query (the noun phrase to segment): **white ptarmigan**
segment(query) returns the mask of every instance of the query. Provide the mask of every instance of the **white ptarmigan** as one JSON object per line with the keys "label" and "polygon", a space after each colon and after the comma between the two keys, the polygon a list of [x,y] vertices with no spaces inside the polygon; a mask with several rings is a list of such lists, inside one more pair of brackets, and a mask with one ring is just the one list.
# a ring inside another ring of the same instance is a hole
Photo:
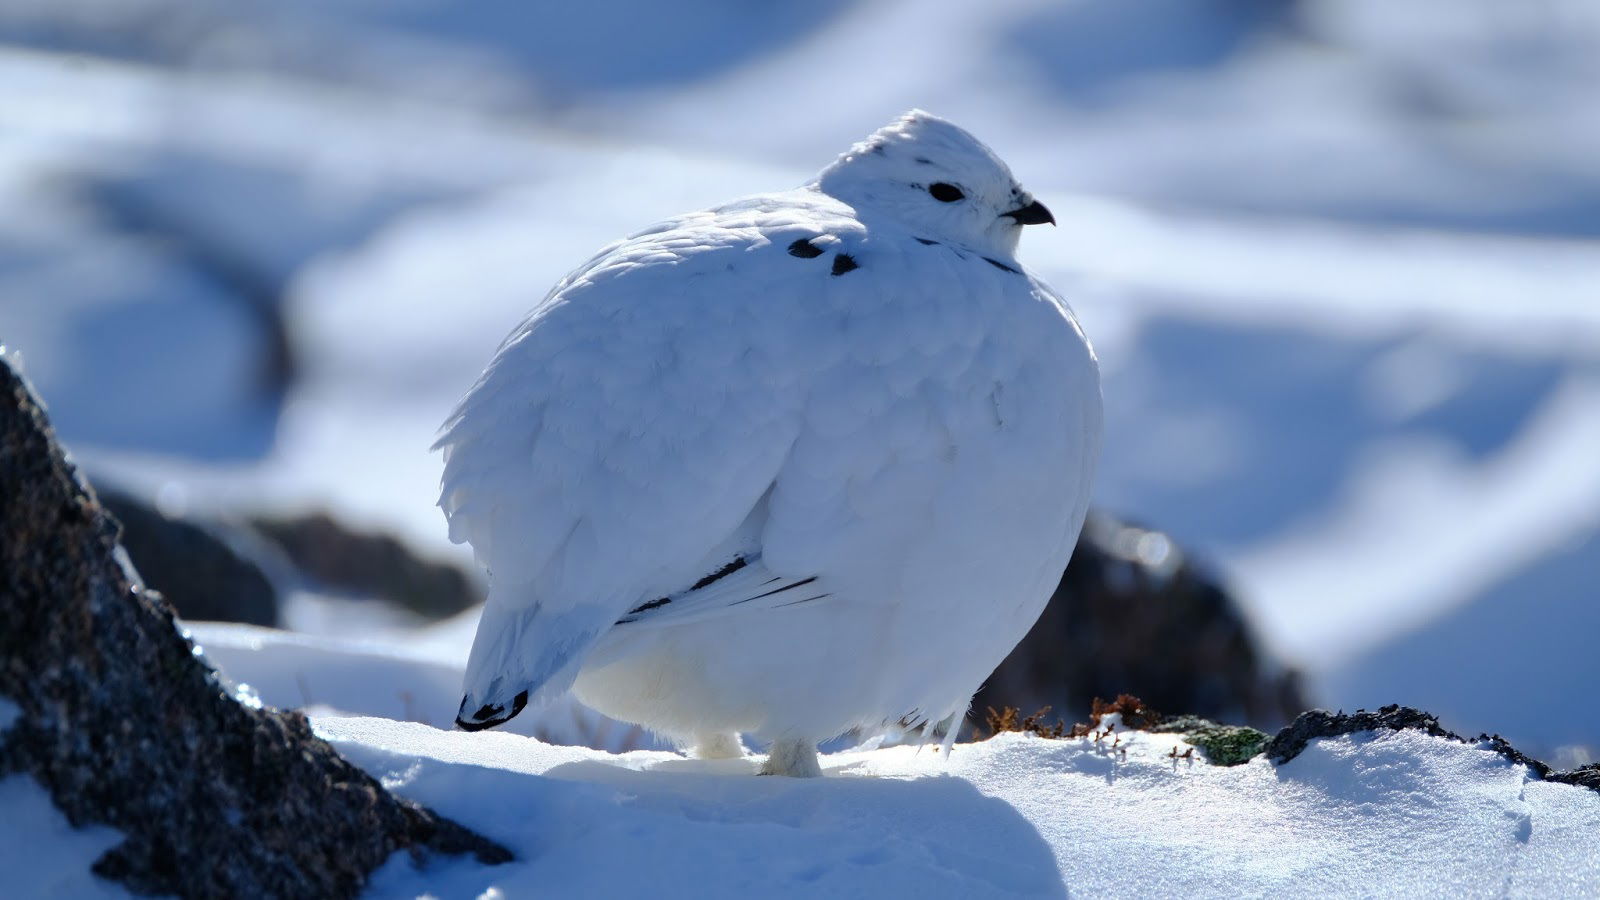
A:
{"label": "white ptarmigan", "polygon": [[468,664],[458,725],[469,730],[491,727],[571,687],[592,708],[680,740],[700,757],[740,754],[739,732],[772,742],[764,773],[820,775],[815,743],[854,728],[927,726],[963,712],[976,688],[1032,626],[1059,580],[1086,514],[1102,424],[1097,360],[1065,301],[1014,259],[1022,225],[1054,221],[985,145],[948,121],[914,110],[854,146],[800,189],[754,196],[666,221],[609,246],[563,279],[509,336],[441,431],[445,462],[441,501],[453,540],[470,542],[491,586]]}

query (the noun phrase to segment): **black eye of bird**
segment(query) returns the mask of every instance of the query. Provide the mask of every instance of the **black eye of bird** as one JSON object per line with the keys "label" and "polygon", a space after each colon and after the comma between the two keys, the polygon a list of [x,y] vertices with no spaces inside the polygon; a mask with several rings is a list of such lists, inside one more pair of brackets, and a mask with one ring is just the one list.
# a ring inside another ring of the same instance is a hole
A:
{"label": "black eye of bird", "polygon": [[947,203],[955,202],[964,199],[964,193],[956,186],[941,182],[929,186],[928,191],[937,200]]}

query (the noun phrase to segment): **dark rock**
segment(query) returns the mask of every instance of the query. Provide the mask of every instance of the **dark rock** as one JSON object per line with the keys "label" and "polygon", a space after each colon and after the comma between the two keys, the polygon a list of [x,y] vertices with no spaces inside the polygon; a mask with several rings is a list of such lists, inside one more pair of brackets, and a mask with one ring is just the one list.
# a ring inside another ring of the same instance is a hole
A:
{"label": "dark rock", "polygon": [[102,506],[121,525],[120,540],[145,585],[161,593],[181,617],[191,620],[239,622],[273,627],[279,623],[279,593],[256,561],[242,554],[206,525],[166,515],[132,495],[101,489],[97,493]]}
{"label": "dark rock", "polygon": [[101,505],[122,525],[120,541],[146,585],[162,593],[184,619],[239,622],[269,626],[280,623],[281,589],[301,584],[321,592],[378,601],[432,620],[452,616],[483,601],[482,587],[462,568],[448,563],[426,560],[393,535],[355,531],[325,513],[255,518],[243,522],[230,517],[179,518],[165,515],[145,499],[113,490],[98,490]]}
{"label": "dark rock", "polygon": [[392,535],[354,531],[325,514],[317,513],[293,517],[257,518],[250,523],[254,529],[279,547],[311,585],[352,595],[380,599],[427,618],[444,618],[461,612],[483,601],[482,588],[464,571],[455,565],[423,559]]}
{"label": "dark rock", "polygon": [[236,701],[176,628],[172,608],[118,561],[115,525],[56,443],[42,409],[5,357],[0,355],[0,622],[0,692],[22,712],[0,739],[0,776],[24,772],[37,780],[76,827],[98,822],[120,830],[126,839],[95,862],[94,871],[139,892],[202,896],[296,897],[353,896],[395,850],[471,853],[487,863],[510,859],[506,849],[387,791],[313,735],[303,715],[248,707]]}
{"label": "dark rock", "polygon": [[1260,647],[1236,601],[1219,582],[1160,533],[1121,523],[1103,513],[1093,511],[1057,590],[1036,625],[995,672],[973,700],[972,710],[1013,706],[1031,710],[1050,704],[1059,709],[1084,708],[1095,698],[1134,693],[1155,708],[1184,710],[1210,719],[1276,726],[1307,706],[1296,673],[1274,664]]}
{"label": "dark rock", "polygon": [[1293,759],[1302,752],[1310,740],[1381,729],[1396,730],[1417,730],[1435,736],[1462,740],[1459,736],[1443,728],[1434,715],[1413,708],[1391,705],[1374,712],[1359,710],[1354,714],[1335,713],[1321,709],[1312,709],[1302,713],[1268,742],[1264,750],[1269,759],[1281,765]]}
{"label": "dark rock", "polygon": [[1527,766],[1535,775],[1544,780],[1584,787],[1600,792],[1600,763],[1562,772],[1552,770],[1550,766],[1519,751],[1498,735],[1481,735],[1470,740],[1444,728],[1434,715],[1411,707],[1388,705],[1376,711],[1359,710],[1353,714],[1316,709],[1304,712],[1268,742],[1263,751],[1270,760],[1280,765],[1295,759],[1313,739],[1380,730],[1417,730],[1433,736],[1479,747],[1499,754],[1509,761]]}
{"label": "dark rock", "polygon": [[1554,773],[1546,777],[1547,780],[1560,782],[1586,788],[1600,792],[1600,762],[1568,771]]}

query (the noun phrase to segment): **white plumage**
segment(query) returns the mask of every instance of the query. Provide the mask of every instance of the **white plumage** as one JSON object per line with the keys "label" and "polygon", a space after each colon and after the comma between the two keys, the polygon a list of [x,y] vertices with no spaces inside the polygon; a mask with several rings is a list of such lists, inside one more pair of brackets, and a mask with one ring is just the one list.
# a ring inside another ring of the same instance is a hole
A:
{"label": "white plumage", "polygon": [[459,725],[488,728],[570,687],[597,710],[675,737],[705,756],[739,753],[739,731],[775,742],[765,771],[818,775],[815,742],[851,729],[934,723],[964,711],[974,690],[1030,628],[1057,583],[1085,516],[1102,424],[1096,359],[1064,301],[1014,260],[1021,225],[1050,219],[984,144],[948,122],[915,110],[855,146],[801,189],[752,197],[664,222],[606,248],[559,283],[508,338],[444,427],[442,504],[453,540],[470,542],[490,578],[490,594],[467,668]]}

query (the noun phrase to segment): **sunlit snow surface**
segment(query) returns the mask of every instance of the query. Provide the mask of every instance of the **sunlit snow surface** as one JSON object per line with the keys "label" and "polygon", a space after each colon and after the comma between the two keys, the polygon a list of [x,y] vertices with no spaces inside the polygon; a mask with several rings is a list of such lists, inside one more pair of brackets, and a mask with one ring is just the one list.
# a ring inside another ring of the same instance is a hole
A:
{"label": "sunlit snow surface", "polygon": [[1585,789],[1530,781],[1524,768],[1492,753],[1409,732],[1319,740],[1281,769],[1260,758],[1236,769],[1170,757],[1178,738],[1138,734],[1053,741],[1016,735],[954,747],[948,762],[931,749],[904,747],[826,755],[821,781],[757,777],[755,760],[700,762],[648,751],[615,756],[508,735],[449,732],[381,719],[322,718],[315,730],[386,784],[514,848],[520,859],[499,869],[464,861],[434,862],[419,872],[407,858],[395,857],[372,881],[372,896],[478,896],[495,887],[511,897],[553,893],[590,896],[931,896],[1584,896],[1600,890],[1595,828],[1600,828],[1600,797]]}
{"label": "sunlit snow surface", "polygon": [[[508,330],[558,277],[604,243],[666,215],[801,181],[867,131],[913,105],[953,118],[990,142],[1062,223],[1026,235],[1020,257],[1070,296],[1104,363],[1108,427],[1098,500],[1217,561],[1273,648],[1309,670],[1316,700],[1345,708],[1399,701],[1432,709],[1459,731],[1498,730],[1536,751],[1600,742],[1600,705],[1580,701],[1600,676],[1600,659],[1581,639],[1600,628],[1600,300],[1600,104],[1600,17],[1589,0],[1507,5],[1496,0],[1304,0],[1298,3],[825,2],[762,16],[721,0],[637,7],[611,0],[553,13],[509,4],[288,3],[259,8],[170,0],[21,0],[0,9],[0,206],[25,212],[0,220],[0,340],[22,356],[74,451],[96,476],[144,486],[189,509],[326,504],[354,525],[393,528],[426,551],[464,561],[431,504],[440,464],[426,452],[436,427]],[[287,397],[262,389],[266,353],[226,282],[244,272],[281,293],[301,367]],[[202,269],[179,249],[196,238],[237,265],[231,273]]]}
{"label": "sunlit snow surface", "polygon": [[54,806],[47,791],[27,775],[11,775],[0,779],[0,854],[0,872],[5,873],[5,891],[10,896],[57,900],[129,897],[115,885],[95,877],[89,869],[96,858],[122,841],[120,832],[102,825],[75,829],[64,814]]}
{"label": "sunlit snow surface", "polygon": [[[53,804],[48,792],[27,775],[0,776],[0,873],[4,873],[5,892],[14,896],[56,900],[126,896],[116,886],[95,877],[89,868],[102,853],[119,843],[122,836],[113,829],[101,826],[76,829]],[[0,740],[21,714],[19,706],[0,695]]]}

